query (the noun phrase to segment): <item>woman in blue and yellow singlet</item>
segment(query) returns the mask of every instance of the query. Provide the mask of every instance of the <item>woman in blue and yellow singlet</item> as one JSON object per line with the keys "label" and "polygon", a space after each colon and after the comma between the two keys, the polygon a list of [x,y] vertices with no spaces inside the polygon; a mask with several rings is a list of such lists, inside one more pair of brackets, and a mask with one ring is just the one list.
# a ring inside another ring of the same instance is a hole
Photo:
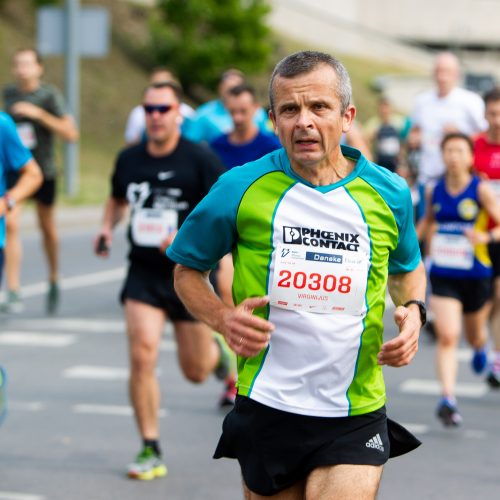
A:
{"label": "woman in blue and yellow singlet", "polygon": [[472,369],[480,374],[486,366],[487,358],[485,347],[487,338],[486,325],[490,307],[492,268],[487,248],[487,243],[500,240],[500,226],[495,226],[491,231],[487,232],[488,216],[500,224],[500,208],[490,187],[472,172],[473,158],[473,145],[469,137],[460,133],[450,133],[444,137],[441,148],[446,169],[444,177],[427,193],[427,207],[424,227],[430,228],[430,256],[431,260],[430,279],[432,288],[431,303],[437,339],[437,370],[442,390],[442,396],[437,409],[437,415],[445,426],[457,426],[463,421],[456,407],[455,386],[458,368],[457,349],[463,322],[467,341],[473,348]]}

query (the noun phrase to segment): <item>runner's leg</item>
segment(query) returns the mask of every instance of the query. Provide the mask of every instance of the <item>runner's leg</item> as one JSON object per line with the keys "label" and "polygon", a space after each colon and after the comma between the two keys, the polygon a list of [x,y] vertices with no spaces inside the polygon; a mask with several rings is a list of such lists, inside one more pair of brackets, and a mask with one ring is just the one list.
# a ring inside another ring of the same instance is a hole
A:
{"label": "runner's leg", "polygon": [[442,389],[443,396],[454,396],[458,366],[457,357],[457,347],[461,332],[462,306],[458,300],[453,298],[432,295],[431,298],[431,308],[434,313],[435,326],[437,337],[437,347],[436,360],[438,376]]}
{"label": "runner's leg", "polygon": [[318,468],[312,471],[306,480],[305,499],[350,500],[375,500],[382,475],[383,466],[343,464]]}
{"label": "runner's leg", "polygon": [[58,255],[59,241],[57,229],[55,221],[55,206],[43,204],[37,201],[36,204],[39,226],[42,232],[44,248],[49,268],[49,283],[55,283],[58,279]]}
{"label": "runner's leg", "polygon": [[213,337],[213,333],[209,327],[204,324],[199,322],[183,321],[174,321],[174,330],[178,347],[178,358],[181,369],[188,380],[195,383],[201,383],[214,371],[219,361],[220,355],[220,351]]}
{"label": "runner's leg", "polygon": [[243,485],[244,499],[247,500],[265,500],[269,499],[274,500],[305,500],[305,481],[301,481],[289,488],[275,495],[269,496],[262,496],[249,490],[242,480]]}
{"label": "runner's leg", "polygon": [[125,299],[125,315],[127,326],[129,348],[130,366],[129,393],[139,431],[143,439],[159,439],[159,432],[158,413],[160,405],[160,389],[156,374],[156,368],[160,342],[167,315],[163,310],[131,299]]}
{"label": "runner's leg", "polygon": [[5,261],[5,266],[7,289],[8,291],[19,292],[20,288],[20,272],[22,257],[22,245],[20,235],[20,221],[22,204],[18,203],[6,216],[6,232]]}

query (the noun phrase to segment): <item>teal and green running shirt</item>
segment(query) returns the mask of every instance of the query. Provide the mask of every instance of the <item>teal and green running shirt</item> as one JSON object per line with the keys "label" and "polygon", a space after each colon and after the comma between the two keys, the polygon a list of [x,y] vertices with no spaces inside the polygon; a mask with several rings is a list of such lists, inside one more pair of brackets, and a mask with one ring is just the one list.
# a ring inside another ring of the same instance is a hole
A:
{"label": "teal and green running shirt", "polygon": [[284,149],[276,151],[254,162],[233,169],[222,176],[184,222],[167,254],[174,262],[202,271],[212,269],[225,254],[232,252],[234,267],[233,294],[236,305],[248,297],[269,295],[271,305],[253,312],[276,325],[268,347],[253,358],[238,357],[238,393],[274,408],[298,414],[335,417],[368,413],[384,405],[386,397],[382,369],[376,362],[383,339],[383,317],[388,274],[408,273],[417,267],[421,259],[414,227],[410,192],[402,178],[366,160],[357,150],[342,146],[343,155],[357,162],[352,173],[340,182],[327,186],[316,187],[294,173]]}

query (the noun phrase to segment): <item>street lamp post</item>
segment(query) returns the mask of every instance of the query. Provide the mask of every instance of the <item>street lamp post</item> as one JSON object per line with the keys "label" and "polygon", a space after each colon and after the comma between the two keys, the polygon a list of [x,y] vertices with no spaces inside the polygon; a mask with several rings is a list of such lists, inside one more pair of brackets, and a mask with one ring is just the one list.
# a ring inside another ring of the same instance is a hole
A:
{"label": "street lamp post", "polygon": [[[75,119],[77,126],[79,126],[80,116],[80,68],[79,62],[80,54],[80,46],[79,19],[80,9],[79,0],[66,0],[65,5],[65,13],[66,17],[65,30],[65,93],[69,109]],[[65,171],[65,184],[66,194],[70,196],[74,196],[78,193],[79,175],[78,171],[79,155],[79,147],[78,143],[66,142],[64,150]]]}

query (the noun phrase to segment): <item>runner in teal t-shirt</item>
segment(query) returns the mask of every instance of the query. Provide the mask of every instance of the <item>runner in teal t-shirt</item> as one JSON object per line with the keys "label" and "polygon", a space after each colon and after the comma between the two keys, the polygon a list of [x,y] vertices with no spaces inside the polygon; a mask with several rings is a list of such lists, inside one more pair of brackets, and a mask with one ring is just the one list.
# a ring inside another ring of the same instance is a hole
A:
{"label": "runner in teal t-shirt", "polygon": [[[176,272],[176,290],[190,311],[222,334],[238,355],[238,395],[235,408],[227,417],[215,457],[238,458],[248,495],[273,495],[282,491],[294,498],[303,498],[306,491],[321,491],[324,498],[375,498],[383,465],[389,457],[412,450],[419,443],[406,431],[386,417],[382,365],[401,366],[408,364],[417,352],[419,330],[425,319],[425,276],[413,225],[412,204],[408,188],[401,178],[370,162],[354,149],[340,146],[341,134],[349,130],[355,115],[347,72],[335,58],[318,52],[300,52],[280,61],[270,81],[271,115],[283,149],[224,174],[186,220],[166,254],[180,265]],[[224,306],[211,289],[205,277],[220,257],[231,251],[234,263],[233,295],[236,308]],[[383,343],[383,316],[387,286],[397,307],[394,315],[400,335]],[[345,473],[351,478],[347,489],[341,476]]]}

